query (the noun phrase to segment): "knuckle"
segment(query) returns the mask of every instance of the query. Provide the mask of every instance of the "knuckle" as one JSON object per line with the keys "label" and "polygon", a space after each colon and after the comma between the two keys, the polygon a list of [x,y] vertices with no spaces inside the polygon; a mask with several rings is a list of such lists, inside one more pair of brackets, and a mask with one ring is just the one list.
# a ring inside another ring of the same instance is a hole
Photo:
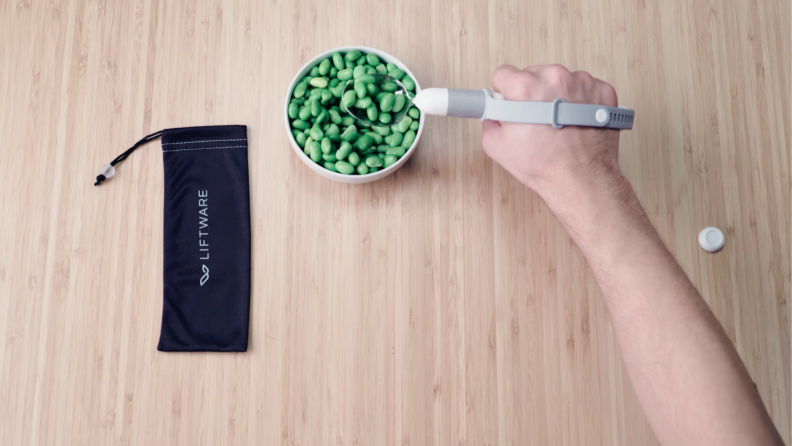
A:
{"label": "knuckle", "polygon": [[512,90],[511,92],[515,99],[520,100],[527,100],[531,98],[532,93],[535,89],[533,80],[531,76],[527,74],[524,75],[516,76],[512,84]]}
{"label": "knuckle", "polygon": [[600,88],[600,93],[603,104],[609,106],[618,106],[618,99],[617,94],[614,87],[608,83],[602,82]]}
{"label": "knuckle", "polygon": [[493,86],[500,85],[507,85],[511,76],[512,76],[515,68],[510,65],[504,64],[497,67],[493,73],[491,79],[491,83]]}
{"label": "knuckle", "polygon": [[593,85],[595,79],[591,74],[585,71],[577,71],[572,73],[572,76],[575,80],[577,82],[584,86],[589,86]]}
{"label": "knuckle", "polygon": [[545,69],[546,74],[549,80],[558,81],[562,81],[570,79],[570,74],[569,70],[565,67],[561,65],[553,64],[555,65],[548,65]]}
{"label": "knuckle", "polygon": [[569,71],[564,67],[560,65],[550,65],[545,68],[545,81],[548,87],[556,94],[563,96],[567,95],[570,91],[571,75]]}

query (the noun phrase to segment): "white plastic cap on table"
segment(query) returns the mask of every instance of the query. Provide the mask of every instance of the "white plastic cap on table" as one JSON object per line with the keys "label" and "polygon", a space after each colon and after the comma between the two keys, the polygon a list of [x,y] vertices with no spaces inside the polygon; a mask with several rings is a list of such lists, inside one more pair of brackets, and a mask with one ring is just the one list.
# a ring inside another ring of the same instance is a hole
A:
{"label": "white plastic cap on table", "polygon": [[722,231],[715,227],[706,227],[700,233],[698,239],[700,245],[705,251],[712,252],[718,252],[724,245],[725,241],[725,237]]}

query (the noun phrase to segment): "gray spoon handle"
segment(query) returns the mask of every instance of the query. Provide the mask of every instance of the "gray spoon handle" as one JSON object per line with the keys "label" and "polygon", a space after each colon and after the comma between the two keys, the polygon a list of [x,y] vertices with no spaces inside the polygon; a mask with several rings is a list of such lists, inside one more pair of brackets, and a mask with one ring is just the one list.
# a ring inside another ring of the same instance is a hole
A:
{"label": "gray spoon handle", "polygon": [[613,129],[632,129],[635,111],[626,108],[587,104],[568,103],[558,99],[552,102],[531,102],[503,100],[498,94],[494,95],[488,88],[481,91],[448,89],[448,116],[475,118],[505,122],[537,124],[549,124],[556,128],[561,128],[568,125],[595,127]]}

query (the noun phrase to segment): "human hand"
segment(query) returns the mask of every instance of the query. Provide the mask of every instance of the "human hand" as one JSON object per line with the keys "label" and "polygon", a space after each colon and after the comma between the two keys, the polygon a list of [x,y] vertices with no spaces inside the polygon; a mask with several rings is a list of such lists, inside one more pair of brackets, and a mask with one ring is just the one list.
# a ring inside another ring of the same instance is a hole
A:
{"label": "human hand", "polygon": [[[485,152],[520,181],[547,199],[546,195],[565,186],[568,181],[591,177],[611,176],[620,177],[618,162],[619,130],[572,126],[556,129],[548,125],[519,124],[485,120],[483,124],[482,142]],[[510,65],[502,65],[495,70],[491,80],[492,90],[501,94],[505,100],[550,102],[558,97],[567,102],[617,106],[617,96],[613,87],[583,71],[569,72],[565,67],[558,65],[535,66],[520,70]]]}

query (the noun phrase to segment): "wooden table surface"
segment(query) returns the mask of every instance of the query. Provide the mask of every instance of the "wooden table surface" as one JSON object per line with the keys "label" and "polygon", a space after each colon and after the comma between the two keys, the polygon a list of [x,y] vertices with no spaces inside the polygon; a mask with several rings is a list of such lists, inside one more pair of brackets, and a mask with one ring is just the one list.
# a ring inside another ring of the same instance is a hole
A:
{"label": "wooden table surface", "polygon": [[[0,444],[263,445],[644,445],[656,443],[623,368],[607,311],[586,262],[542,201],[487,158],[481,147],[478,121],[429,117],[415,157],[394,175],[368,185],[338,185],[310,172],[289,147],[282,115],[283,98],[294,72],[316,53],[355,43],[381,49],[406,62],[422,85],[483,89],[497,64],[527,65],[557,63],[588,71],[616,86],[621,104],[637,109],[635,129],[622,133],[620,162],[657,229],[706,299],[738,349],[786,443],[792,439],[790,397],[790,2],[778,0],[729,2],[584,0],[548,1],[322,1],[9,0],[0,3],[0,429]],[[144,135],[163,128],[241,123],[248,126],[253,247],[250,350],[243,354],[166,354],[156,352],[162,307],[163,172],[159,141],[142,148],[121,165],[115,178],[98,188],[91,186],[98,169]],[[708,225],[722,228],[728,240],[722,252],[709,255],[697,246],[697,233]]]}

